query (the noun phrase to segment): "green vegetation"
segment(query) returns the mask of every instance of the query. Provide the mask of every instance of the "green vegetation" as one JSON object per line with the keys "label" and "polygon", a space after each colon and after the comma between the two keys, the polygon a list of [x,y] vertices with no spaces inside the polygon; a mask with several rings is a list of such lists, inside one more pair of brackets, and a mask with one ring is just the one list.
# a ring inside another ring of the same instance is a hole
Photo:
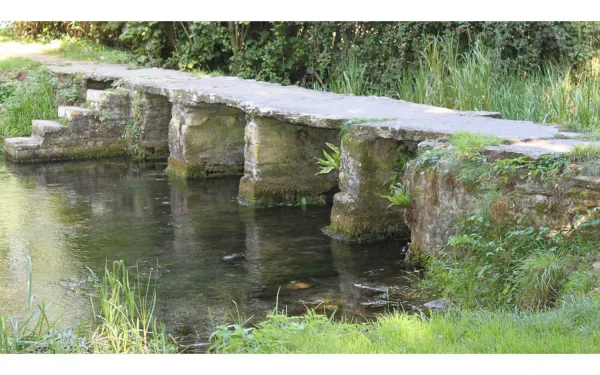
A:
{"label": "green vegetation", "polygon": [[222,325],[215,328],[211,350],[218,353],[331,353],[355,354],[374,353],[586,353],[597,353],[600,349],[599,323],[600,313],[600,299],[577,298],[553,310],[543,312],[487,311],[466,311],[452,310],[446,313],[433,314],[429,317],[422,315],[409,315],[402,313],[389,313],[379,317],[376,321],[363,323],[340,321],[310,312],[300,317],[289,317],[276,311],[254,327],[246,327],[240,324]]}
{"label": "green vegetation", "polygon": [[506,142],[501,138],[493,136],[486,136],[479,134],[467,132],[457,132],[450,138],[449,142],[455,146],[455,150],[456,156],[460,159],[469,159],[476,155],[486,146],[497,146]]}
{"label": "green vegetation", "polygon": [[[421,154],[414,162],[416,167],[426,169],[447,165],[462,183],[475,189],[472,193],[478,198],[477,206],[474,211],[459,219],[458,233],[451,237],[448,244],[451,251],[442,251],[436,256],[423,259],[428,269],[424,285],[429,289],[460,304],[463,309],[487,308],[494,309],[510,306],[528,309],[543,309],[554,306],[572,294],[584,296],[595,293],[596,286],[600,286],[600,278],[590,271],[592,263],[600,259],[600,253],[597,244],[600,240],[600,233],[597,229],[600,224],[600,209],[590,211],[576,228],[559,230],[535,226],[525,218],[514,220],[510,212],[511,208],[508,196],[516,183],[522,182],[536,185],[560,195],[560,186],[568,184],[568,178],[576,173],[577,166],[572,164],[597,159],[600,153],[596,145],[579,146],[571,153],[543,155],[534,160],[524,157],[499,159],[489,163],[480,150],[487,143],[469,140],[479,138],[474,136],[461,135],[455,139],[451,139],[451,146],[440,145]],[[540,212],[556,209],[541,201],[539,207]],[[469,160],[463,159],[468,150]]]}
{"label": "green vegetation", "polygon": [[387,199],[390,203],[388,209],[394,206],[404,207],[408,207],[410,205],[411,201],[408,189],[405,189],[403,185],[399,183],[390,185],[390,191],[391,195],[382,195],[381,198]]}
{"label": "green vegetation", "polygon": [[570,153],[570,157],[572,161],[577,162],[585,162],[597,160],[600,160],[600,144],[596,143],[590,143],[586,144],[580,144],[576,145]]}
{"label": "green vegetation", "polygon": [[34,310],[31,286],[31,262],[28,286],[29,296],[28,300],[29,314],[25,320],[19,321],[9,316],[0,316],[0,353],[153,353],[177,353],[177,347],[168,336],[164,326],[157,321],[154,315],[156,296],[150,278],[144,284],[137,275],[136,281],[131,281],[129,272],[122,261],[112,263],[112,268],[106,267],[102,280],[94,276],[98,295],[92,298],[92,307],[97,309],[96,316],[97,320],[93,326],[84,323],[65,329],[60,329],[55,321],[49,321],[47,313],[47,305],[43,303]]}
{"label": "green vegetation", "polygon": [[69,39],[62,39],[59,48],[51,50],[48,53],[69,59],[119,64],[123,64],[136,65],[136,57],[130,52],[107,47],[103,45],[95,43],[89,41]]}
{"label": "green vegetation", "polygon": [[501,62],[501,51],[497,49],[489,49],[477,43],[472,50],[461,55],[452,39],[436,39],[425,48],[416,67],[405,71],[397,87],[397,95],[401,98],[410,101],[463,110],[499,111],[505,118],[519,120],[529,120],[538,122],[564,124],[568,129],[591,131],[597,130],[600,122],[599,99],[600,87],[597,83],[600,71],[600,59],[596,57],[588,60],[575,69],[551,64],[525,72],[519,72],[504,68]]}
{"label": "green vegetation", "polygon": [[36,69],[40,67],[41,63],[27,58],[19,57],[7,57],[0,60],[0,72],[7,71],[11,71],[18,70],[27,71]]}
{"label": "green vegetation", "polygon": [[59,81],[56,75],[43,67],[29,73],[25,81],[21,82],[11,82],[0,86],[0,103],[3,108],[0,118],[0,137],[6,137],[27,136],[31,134],[31,121],[35,119],[57,119],[57,105],[73,104],[78,98],[78,88]]}
{"label": "green vegetation", "polygon": [[340,148],[333,144],[326,142],[327,147],[329,147],[332,151],[331,156],[326,150],[322,150],[325,158],[314,158],[317,160],[317,164],[321,166],[321,170],[315,175],[327,174],[335,170],[338,170],[340,165]]}
{"label": "green vegetation", "polygon": [[4,109],[0,122],[0,136],[5,137],[26,136],[31,134],[31,121],[35,119],[53,119],[57,118],[57,106],[55,100],[56,88],[58,84],[52,73],[46,69],[41,69],[31,73],[23,83],[18,84],[12,95],[5,100],[2,104]]}
{"label": "green vegetation", "polygon": [[[452,251],[445,252],[438,256],[427,259],[426,264],[428,271],[424,286],[458,303],[465,309],[483,308],[494,309],[510,306],[533,309],[543,309],[557,305],[560,300],[573,293],[581,295],[595,294],[600,280],[591,270],[591,264],[600,257],[597,245],[600,235],[597,231],[598,219],[592,219],[576,230],[553,233],[547,228],[537,229],[530,227],[523,228],[494,220],[493,216],[500,217],[506,213],[506,201],[501,198],[490,202],[488,215],[474,215],[463,220],[458,234],[450,238],[449,245]],[[583,275],[575,271],[584,271],[587,278],[586,283],[577,282]]]}
{"label": "green vegetation", "polygon": [[59,40],[66,35],[132,51],[137,57],[138,63],[173,68],[187,71],[197,69],[209,71],[220,70],[228,74],[288,84],[298,84],[308,87],[320,86],[347,91],[366,91],[368,95],[393,90],[398,72],[417,64],[422,51],[435,36],[456,40],[455,45],[460,53],[470,50],[477,40],[482,40],[486,48],[499,49],[502,67],[527,70],[537,69],[546,63],[561,61],[570,67],[590,59],[596,52],[600,43],[598,35],[600,24],[596,22],[77,22],[16,22],[12,24],[12,33],[19,39]]}

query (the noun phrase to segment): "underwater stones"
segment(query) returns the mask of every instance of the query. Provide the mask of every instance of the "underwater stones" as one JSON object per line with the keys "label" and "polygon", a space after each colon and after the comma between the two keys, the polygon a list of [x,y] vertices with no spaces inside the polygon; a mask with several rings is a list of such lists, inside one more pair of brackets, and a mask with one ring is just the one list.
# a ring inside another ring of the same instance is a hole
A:
{"label": "underwater stones", "polygon": [[258,205],[300,205],[325,203],[325,194],[337,185],[337,173],[316,175],[320,169],[315,161],[315,157],[322,157],[322,150],[326,148],[326,143],[336,143],[337,132],[329,129],[320,129],[284,123],[272,118],[262,117],[250,117],[245,130],[244,165],[244,175],[240,182],[239,198],[243,203]]}
{"label": "underwater stones", "polygon": [[187,178],[205,177],[219,175],[241,174],[244,161],[244,137],[245,115],[239,110],[222,105],[204,104],[191,106],[178,102],[173,104],[172,111],[172,117],[169,124],[168,139],[170,154],[167,171],[176,175]]}

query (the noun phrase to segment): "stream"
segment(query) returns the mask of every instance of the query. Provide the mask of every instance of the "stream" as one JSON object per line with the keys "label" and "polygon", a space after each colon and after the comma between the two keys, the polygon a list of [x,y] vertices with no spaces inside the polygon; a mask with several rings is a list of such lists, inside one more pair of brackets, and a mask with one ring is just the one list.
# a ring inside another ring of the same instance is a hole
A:
{"label": "stream", "polygon": [[52,316],[60,319],[59,327],[93,319],[90,298],[94,291],[92,272],[100,276],[105,266],[119,259],[156,283],[156,314],[172,335],[190,343],[206,343],[212,329],[211,316],[218,324],[231,321],[231,314],[257,320],[272,311],[276,303],[290,314],[300,314],[310,307],[327,314],[364,319],[394,308],[410,311],[423,302],[413,286],[419,279],[419,271],[403,262],[407,241],[390,241],[373,244],[354,244],[333,240],[320,232],[329,222],[330,206],[256,208],[240,205],[237,200],[239,177],[218,178],[188,181],[165,174],[165,162],[135,162],[117,159],[110,160],[24,165],[0,162],[0,315],[24,316],[27,308],[29,269],[28,255],[32,261],[33,271],[32,286],[35,304],[47,303]]}

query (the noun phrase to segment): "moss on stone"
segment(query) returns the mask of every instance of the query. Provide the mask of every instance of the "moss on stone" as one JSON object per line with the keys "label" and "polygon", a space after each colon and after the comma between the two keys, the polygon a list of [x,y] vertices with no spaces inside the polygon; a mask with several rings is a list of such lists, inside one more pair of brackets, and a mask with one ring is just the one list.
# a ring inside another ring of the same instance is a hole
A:
{"label": "moss on stone", "polygon": [[255,181],[245,176],[241,179],[238,198],[242,203],[254,206],[297,206],[320,205],[326,204],[325,193],[321,193],[315,194],[314,192],[304,189],[299,189],[297,185],[292,182],[282,180],[270,181],[265,181],[261,180]]}
{"label": "moss on stone", "polygon": [[139,157],[138,153],[140,148],[141,136],[141,129],[143,118],[143,92],[136,91],[133,97],[131,117],[127,122],[125,128],[125,137],[128,141],[128,151],[131,156]]}
{"label": "moss on stone", "polygon": [[168,160],[167,172],[176,176],[188,179],[213,177],[229,175],[241,175],[241,166],[228,166],[224,165],[220,166],[214,165],[207,165],[207,163],[192,163],[181,161],[180,159],[169,157]]}

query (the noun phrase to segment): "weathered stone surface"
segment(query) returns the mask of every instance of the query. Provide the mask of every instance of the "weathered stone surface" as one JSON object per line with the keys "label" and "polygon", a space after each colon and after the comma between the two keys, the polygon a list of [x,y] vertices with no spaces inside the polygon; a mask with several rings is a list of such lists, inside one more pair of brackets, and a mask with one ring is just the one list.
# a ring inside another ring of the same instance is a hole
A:
{"label": "weathered stone surface", "polygon": [[165,158],[169,156],[169,144],[168,140],[169,128],[169,124],[171,120],[171,108],[172,106],[167,97],[143,92],[136,92],[133,97],[130,122],[132,126],[137,132],[137,148],[133,153],[137,156],[146,159],[161,158]]}
{"label": "weathered stone surface", "polygon": [[58,145],[62,144],[69,139],[65,139],[70,132],[68,127],[62,124],[55,121],[47,120],[32,120],[32,137],[36,138],[41,140],[43,146],[47,146]]}
{"label": "weathered stone surface", "polygon": [[[411,249],[413,257],[420,253],[433,255],[440,251],[446,250],[448,239],[457,232],[460,218],[475,212],[481,202],[474,186],[466,185],[459,180],[456,169],[451,169],[446,162],[438,162],[434,168],[421,169],[409,162],[405,175],[406,180],[410,183],[411,205],[406,213],[405,218],[411,234]],[[502,197],[491,209],[491,213],[498,222],[520,222],[522,226],[545,227],[556,229],[568,229],[577,227],[589,218],[594,208],[600,206],[600,184],[595,184],[598,179],[584,176],[575,176],[561,180],[560,184],[520,181],[502,186]],[[512,152],[504,157],[513,157]]]}
{"label": "weathered stone surface", "polygon": [[130,116],[131,99],[129,92],[104,91],[91,89],[87,91],[87,101],[93,110],[99,113],[102,118],[106,119],[127,121]]}
{"label": "weathered stone surface", "polygon": [[250,116],[245,130],[244,167],[244,175],[240,182],[239,199],[244,202],[260,205],[289,205],[305,203],[324,203],[324,195],[337,185],[337,175],[334,173],[326,175],[316,175],[320,169],[314,158],[323,156],[322,150],[326,148],[326,143],[336,143],[337,132],[329,129],[316,129],[304,126],[282,123],[276,119]]}
{"label": "weathered stone surface", "polygon": [[177,175],[190,178],[197,177],[205,177],[211,175],[241,174],[243,170],[244,156],[244,137],[245,115],[239,110],[225,106],[208,104],[192,106],[177,102],[173,106],[168,136],[170,153],[168,171]]}
{"label": "weathered stone surface", "polygon": [[461,214],[471,212],[476,208],[477,198],[473,191],[469,191],[464,185],[459,182],[457,176],[452,173],[450,167],[445,163],[437,163],[435,170],[420,170],[416,168],[409,162],[406,169],[405,178],[409,183],[411,200],[411,206],[405,211],[405,220],[410,230],[411,248],[413,254],[421,252],[432,255],[445,246],[449,237],[457,231]]}
{"label": "weathered stone surface", "polygon": [[32,138],[10,138],[6,140],[4,148],[7,159],[18,162],[37,162],[61,160],[69,160],[120,156],[126,154],[126,145],[123,136],[125,119],[103,119],[99,117],[97,112],[86,108],[78,107],[62,107],[58,107],[58,116],[64,123],[46,120],[33,120],[32,125]]}
{"label": "weathered stone surface", "polygon": [[539,140],[528,142],[519,142],[508,145],[494,146],[486,147],[486,154],[492,157],[491,159],[506,157],[511,157],[524,156],[535,159],[544,154],[560,152],[558,153],[571,152],[575,146],[579,144],[585,145],[594,143],[600,146],[600,142],[592,142],[573,139],[550,139],[548,140]]}
{"label": "weathered stone surface", "polygon": [[405,225],[403,219],[404,208],[394,206],[388,207],[390,202],[381,196],[390,194],[389,185],[396,181],[402,183],[402,179],[394,178],[400,174],[408,157],[416,152],[417,142],[411,141],[399,141],[387,138],[381,138],[372,133],[356,129],[347,133],[342,142],[342,151],[339,178],[341,192],[335,195],[334,204],[331,215],[331,225],[325,229],[327,233],[335,238],[359,241],[369,241],[392,237],[408,235],[408,229]]}

